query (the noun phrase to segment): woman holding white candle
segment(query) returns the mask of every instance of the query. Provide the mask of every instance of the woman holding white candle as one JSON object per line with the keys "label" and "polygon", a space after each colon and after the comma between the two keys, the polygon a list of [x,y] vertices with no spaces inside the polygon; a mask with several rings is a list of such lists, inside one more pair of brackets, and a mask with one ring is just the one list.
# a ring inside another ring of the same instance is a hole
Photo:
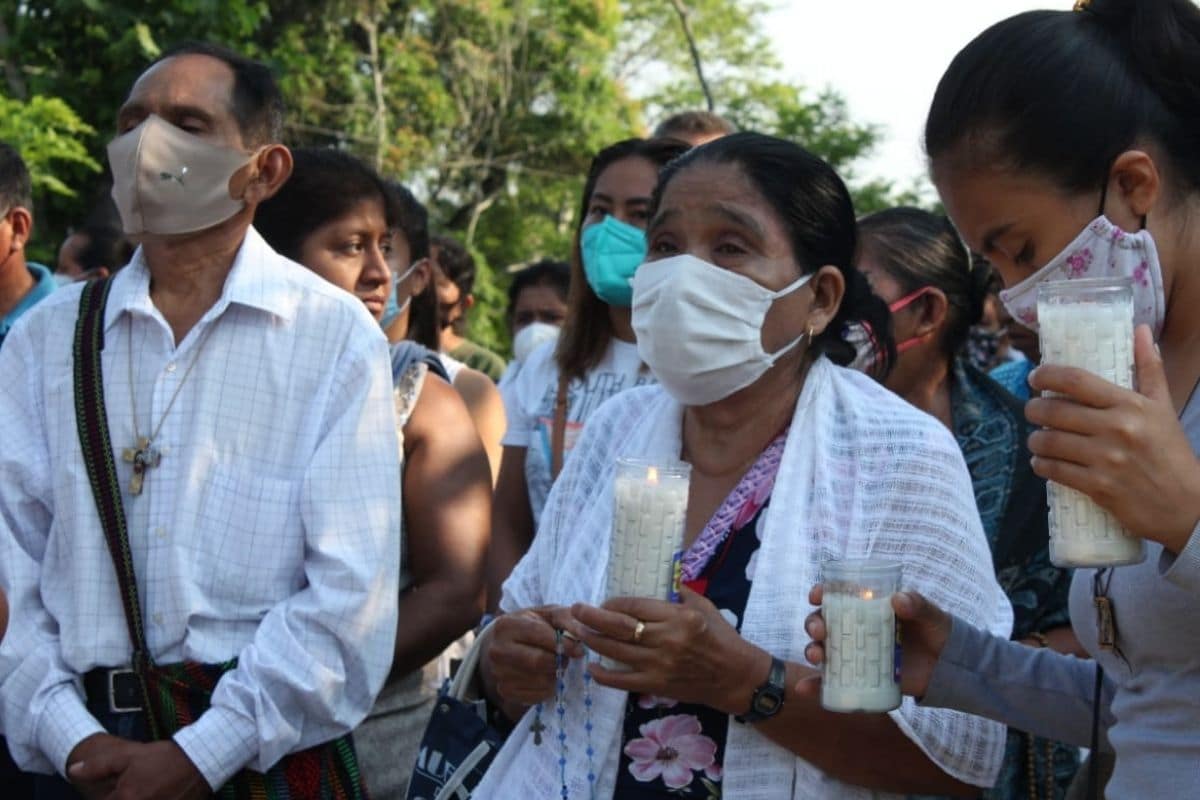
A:
{"label": "woman holding white candle", "polygon": [[[1030,377],[1033,388],[1062,397],[1042,397],[1027,404],[1027,418],[1041,429],[1029,438],[1036,473],[1088,495],[1147,545],[1144,563],[1108,570],[1078,569],[1072,586],[1071,617],[1077,636],[1099,665],[1011,644],[975,628],[916,594],[902,595],[894,604],[905,625],[904,689],[930,704],[972,711],[1051,738],[1116,754],[1107,797],[1200,797],[1200,514],[1200,346],[1200,13],[1187,0],[1091,0],[1071,12],[1032,12],[1003,21],[982,34],[957,56],[937,89],[925,131],[933,178],[951,218],[969,246],[991,259],[1010,288],[1002,295],[1014,318],[1036,325],[1036,289],[1045,280],[1123,276],[1134,284],[1136,390],[1124,389],[1081,370],[1044,365]],[[820,640],[824,627],[813,619],[811,633]]]}
{"label": "woman holding white candle", "polygon": [[[633,319],[640,351],[662,384],[621,393],[593,416],[551,497],[534,544],[508,581],[485,661],[485,682],[518,725],[476,793],[480,797],[615,797],[852,798],[911,792],[973,794],[993,780],[1003,751],[1003,728],[963,714],[919,709],[910,700],[890,715],[835,715],[789,689],[812,669],[804,661],[804,591],[829,558],[877,557],[903,565],[906,586],[920,587],[987,629],[1006,636],[1012,613],[995,579],[963,459],[949,432],[866,377],[843,367],[855,354],[840,332],[851,322],[869,320],[889,344],[886,310],[852,266],[856,224],[848,192],[829,166],[791,143],[755,134],[736,134],[696,148],[666,168],[655,193],[648,235],[650,256],[634,278]],[[605,598],[617,459],[623,457],[691,463],[681,604],[646,598]],[[628,671],[601,668],[595,656],[618,660]]]}

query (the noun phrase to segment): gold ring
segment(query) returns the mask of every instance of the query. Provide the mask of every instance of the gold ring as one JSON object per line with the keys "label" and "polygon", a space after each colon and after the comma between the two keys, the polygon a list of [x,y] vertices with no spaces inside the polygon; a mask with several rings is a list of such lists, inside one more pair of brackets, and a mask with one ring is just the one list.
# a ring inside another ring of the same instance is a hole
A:
{"label": "gold ring", "polygon": [[633,634],[633,642],[636,644],[640,644],[641,639],[645,631],[646,626],[644,621],[637,620]]}

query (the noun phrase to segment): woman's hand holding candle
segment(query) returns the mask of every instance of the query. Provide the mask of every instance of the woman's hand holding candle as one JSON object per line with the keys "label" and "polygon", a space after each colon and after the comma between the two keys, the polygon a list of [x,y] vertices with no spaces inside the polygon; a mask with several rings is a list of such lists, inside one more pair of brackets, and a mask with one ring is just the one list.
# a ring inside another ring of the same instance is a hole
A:
{"label": "woman's hand holding candle", "polygon": [[[680,603],[626,597],[610,599],[601,608],[578,603],[571,610],[579,625],[573,630],[591,650],[628,666],[628,671],[613,671],[593,663],[588,666],[597,684],[637,693],[667,697],[684,703],[699,703],[736,716],[747,712],[755,689],[767,679],[771,664],[771,655],[745,640],[708,599],[683,587]],[[634,641],[638,621],[643,623],[642,635]]]}
{"label": "woman's hand holding candle", "polygon": [[1084,493],[1112,513],[1132,535],[1158,542],[1176,554],[1185,547],[1200,517],[1200,465],[1177,418],[1163,364],[1148,327],[1141,325],[1135,332],[1135,360],[1139,391],[1125,390],[1083,370],[1057,366],[1040,366],[1029,378],[1033,389],[1064,396],[1032,399],[1025,409],[1031,423],[1049,429],[1035,432],[1029,439],[1034,471],[1041,476]]}
{"label": "woman's hand holding candle", "polygon": [[[935,666],[950,634],[951,617],[917,592],[905,591],[892,595],[892,606],[901,626],[903,654],[901,665],[901,692],[906,695],[920,697],[925,694]],[[827,627],[819,609],[812,613],[805,622],[805,628],[812,640],[804,654],[813,665],[820,667],[824,662]],[[797,694],[807,699],[819,699],[821,694],[820,673],[803,681],[796,688]],[[819,584],[810,591],[809,600],[813,606],[821,606],[824,596],[823,587]]]}

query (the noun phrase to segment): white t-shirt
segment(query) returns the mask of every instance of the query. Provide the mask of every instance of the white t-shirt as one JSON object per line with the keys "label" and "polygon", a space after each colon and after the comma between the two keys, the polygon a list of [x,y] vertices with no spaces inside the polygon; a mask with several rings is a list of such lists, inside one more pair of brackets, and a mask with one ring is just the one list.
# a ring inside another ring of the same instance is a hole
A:
{"label": "white t-shirt", "polygon": [[[551,445],[553,420],[559,373],[554,357],[556,342],[548,342],[531,353],[504,395],[507,421],[507,429],[502,445],[526,448],[525,472],[531,508],[536,529],[551,486]],[[567,423],[564,441],[564,458],[572,449],[588,417],[605,401],[626,389],[656,382],[649,370],[642,363],[635,344],[613,339],[602,359],[583,380],[572,381],[568,389]]]}

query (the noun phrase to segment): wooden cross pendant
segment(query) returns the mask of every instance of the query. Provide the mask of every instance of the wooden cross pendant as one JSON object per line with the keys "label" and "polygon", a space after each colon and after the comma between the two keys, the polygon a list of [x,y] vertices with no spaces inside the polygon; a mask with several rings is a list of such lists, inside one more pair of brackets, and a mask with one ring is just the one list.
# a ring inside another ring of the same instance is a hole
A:
{"label": "wooden cross pendant", "polygon": [[151,442],[148,438],[140,437],[134,448],[125,448],[122,452],[122,461],[132,464],[133,472],[129,488],[132,495],[136,496],[141,494],[146,471],[159,466],[161,462],[161,454],[153,447]]}

